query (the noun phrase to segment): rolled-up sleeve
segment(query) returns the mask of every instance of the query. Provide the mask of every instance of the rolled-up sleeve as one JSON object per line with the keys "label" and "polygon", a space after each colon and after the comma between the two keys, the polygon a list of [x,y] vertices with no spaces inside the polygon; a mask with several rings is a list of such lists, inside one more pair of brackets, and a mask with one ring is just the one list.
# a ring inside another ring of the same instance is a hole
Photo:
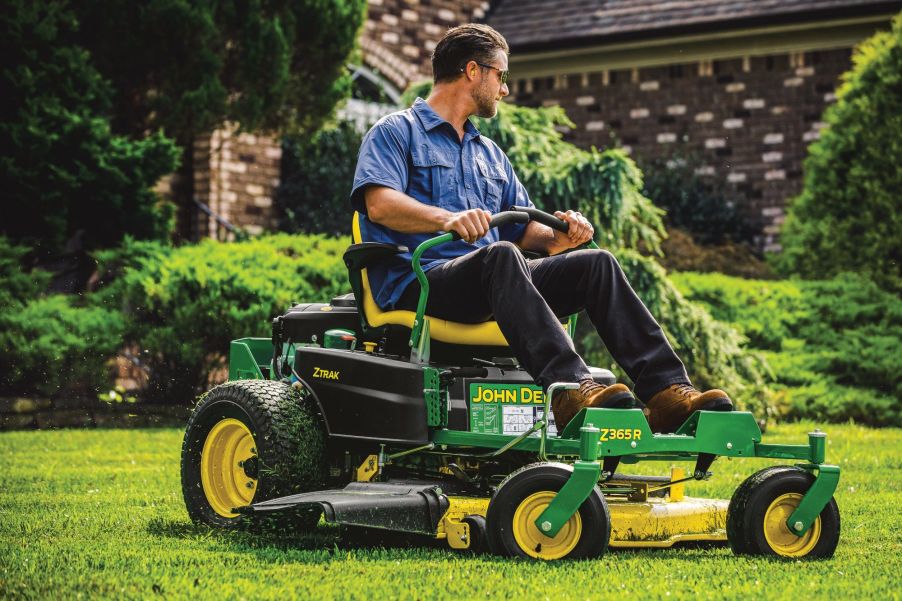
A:
{"label": "rolled-up sleeve", "polygon": [[405,193],[408,177],[408,161],[409,133],[405,125],[391,118],[386,118],[376,123],[364,137],[359,151],[350,201],[352,208],[365,214],[364,188],[371,185],[384,186]]}
{"label": "rolled-up sleeve", "polygon": [[[503,164],[507,178],[507,185],[504,187],[502,195],[502,210],[508,210],[514,206],[534,207],[534,205],[530,199],[528,193],[522,184],[514,171],[512,166],[506,156],[503,155]],[[518,242],[524,234],[526,229],[526,224],[520,224],[512,223],[499,227],[499,236],[501,240],[513,242]]]}

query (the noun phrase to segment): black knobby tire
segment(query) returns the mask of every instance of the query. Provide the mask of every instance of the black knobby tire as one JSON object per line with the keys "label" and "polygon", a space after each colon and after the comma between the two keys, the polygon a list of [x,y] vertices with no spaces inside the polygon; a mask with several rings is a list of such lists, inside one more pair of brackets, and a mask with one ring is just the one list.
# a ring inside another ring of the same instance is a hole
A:
{"label": "black knobby tire", "polygon": [[831,499],[821,512],[816,524],[800,540],[791,535],[782,520],[774,519],[769,512],[778,512],[773,515],[785,515],[810,488],[815,479],[812,474],[799,468],[788,466],[779,466],[762,470],[749,477],[735,492],[729,506],[727,516],[727,532],[730,545],[735,554],[780,556],[790,558],[828,558],[833,555],[838,544],[840,529],[840,515],[835,499]]}
{"label": "black knobby tire", "polygon": [[728,507],[726,523],[726,529],[729,544],[734,554],[739,555],[757,554],[755,550],[750,546],[747,538],[744,534],[745,528],[740,518],[746,514],[746,508],[750,494],[759,486],[761,482],[775,473],[799,469],[791,466],[774,466],[758,471],[750,476],[734,491]]}
{"label": "black knobby tire", "polygon": [[[239,380],[220,385],[204,395],[192,413],[187,426],[182,448],[181,473],[183,495],[189,515],[194,522],[222,528],[236,528],[249,521],[232,512],[217,511],[211,504],[210,495],[223,507],[237,500],[234,494],[217,495],[216,491],[205,491],[202,474],[204,467],[202,453],[211,431],[220,432],[224,423],[237,432],[251,435],[255,457],[238,457],[248,466],[239,477],[255,484],[242,493],[251,497],[248,504],[287,495],[323,488],[326,481],[325,430],[315,404],[285,383],[265,380]],[[306,529],[317,525],[321,511],[306,509],[272,517],[282,521],[290,521],[294,527]],[[208,481],[211,473],[226,473],[227,485],[234,479],[227,470],[207,469]],[[221,437],[217,432],[212,443]],[[247,483],[236,482],[239,487]]]}
{"label": "black knobby tire", "polygon": [[497,555],[539,559],[582,559],[600,557],[607,550],[611,532],[610,514],[602,493],[596,486],[564,528],[553,538],[544,537],[532,523],[547,504],[569,479],[572,473],[572,466],[558,463],[538,463],[526,466],[514,472],[500,485],[491,499],[486,518],[488,544],[491,551]]}

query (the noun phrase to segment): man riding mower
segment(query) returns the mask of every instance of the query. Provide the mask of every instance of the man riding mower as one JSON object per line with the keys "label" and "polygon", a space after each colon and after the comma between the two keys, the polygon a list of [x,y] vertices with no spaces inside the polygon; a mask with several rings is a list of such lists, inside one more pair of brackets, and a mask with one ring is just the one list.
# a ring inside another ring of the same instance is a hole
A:
{"label": "man riding mower", "polygon": [[[652,433],[642,409],[582,408],[564,428],[557,428],[549,407],[557,391],[578,389],[578,383],[554,383],[545,392],[510,354],[494,324],[462,324],[431,318],[423,312],[430,294],[425,274],[413,264],[422,285],[418,311],[380,311],[371,293],[366,266],[399,249],[371,243],[353,244],[344,255],[354,293],[325,304],[301,303],[273,321],[273,337],[241,339],[231,343],[229,382],[210,390],[196,407],[187,428],[182,455],[183,492],[192,520],[229,529],[264,515],[302,530],[314,527],[322,515],[329,522],[431,535],[458,549],[488,549],[498,554],[545,559],[598,557],[609,547],[666,547],[686,541],[728,541],[736,554],[768,554],[789,557],[830,557],[839,537],[839,513],[833,496],[840,469],[825,463],[826,435],[815,430],[805,445],[766,445],[751,413],[696,410],[671,434]],[[717,456],[795,459],[800,464],[763,469],[742,483],[729,502],[685,497],[684,482],[711,477],[710,466]],[[669,477],[631,476],[617,472],[619,465],[647,461],[695,461],[690,476],[675,468]],[[535,211],[511,211],[493,218],[493,225],[533,218],[555,219]],[[443,234],[424,243],[413,254],[417,259],[430,246],[449,242],[456,234]],[[602,385],[614,385],[611,372],[589,367],[591,377]]]}

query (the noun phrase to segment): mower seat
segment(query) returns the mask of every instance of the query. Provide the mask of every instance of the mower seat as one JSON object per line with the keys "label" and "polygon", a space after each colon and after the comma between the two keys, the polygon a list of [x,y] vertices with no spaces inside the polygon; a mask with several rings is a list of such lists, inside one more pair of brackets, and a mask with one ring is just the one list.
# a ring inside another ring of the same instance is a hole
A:
{"label": "mower seat", "polygon": [[[382,310],[375,301],[369,284],[366,266],[392,255],[407,251],[407,248],[378,243],[363,243],[359,221],[361,216],[355,211],[352,226],[352,246],[344,253],[344,259],[349,271],[349,277],[354,295],[358,299],[361,316],[365,329],[391,325],[396,325],[411,329],[416,315],[414,311],[402,310]],[[509,346],[495,321],[472,324],[455,322],[427,316],[429,321],[430,335],[433,340],[458,345],[471,345],[501,347]]]}

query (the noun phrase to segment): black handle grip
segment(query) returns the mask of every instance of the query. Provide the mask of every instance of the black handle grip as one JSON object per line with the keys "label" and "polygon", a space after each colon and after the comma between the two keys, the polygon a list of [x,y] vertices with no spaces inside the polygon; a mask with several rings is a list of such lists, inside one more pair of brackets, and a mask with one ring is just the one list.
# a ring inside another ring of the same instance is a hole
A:
{"label": "black handle grip", "polygon": [[569,224],[551,214],[545,212],[533,207],[514,206],[508,211],[528,215],[530,220],[538,222],[560,232],[567,233],[569,229]]}
{"label": "black handle grip", "polygon": [[[509,211],[495,214],[489,222],[489,228],[495,228],[510,223],[527,223],[531,217],[528,214]],[[452,240],[458,240],[462,238],[456,231],[452,231]]]}

